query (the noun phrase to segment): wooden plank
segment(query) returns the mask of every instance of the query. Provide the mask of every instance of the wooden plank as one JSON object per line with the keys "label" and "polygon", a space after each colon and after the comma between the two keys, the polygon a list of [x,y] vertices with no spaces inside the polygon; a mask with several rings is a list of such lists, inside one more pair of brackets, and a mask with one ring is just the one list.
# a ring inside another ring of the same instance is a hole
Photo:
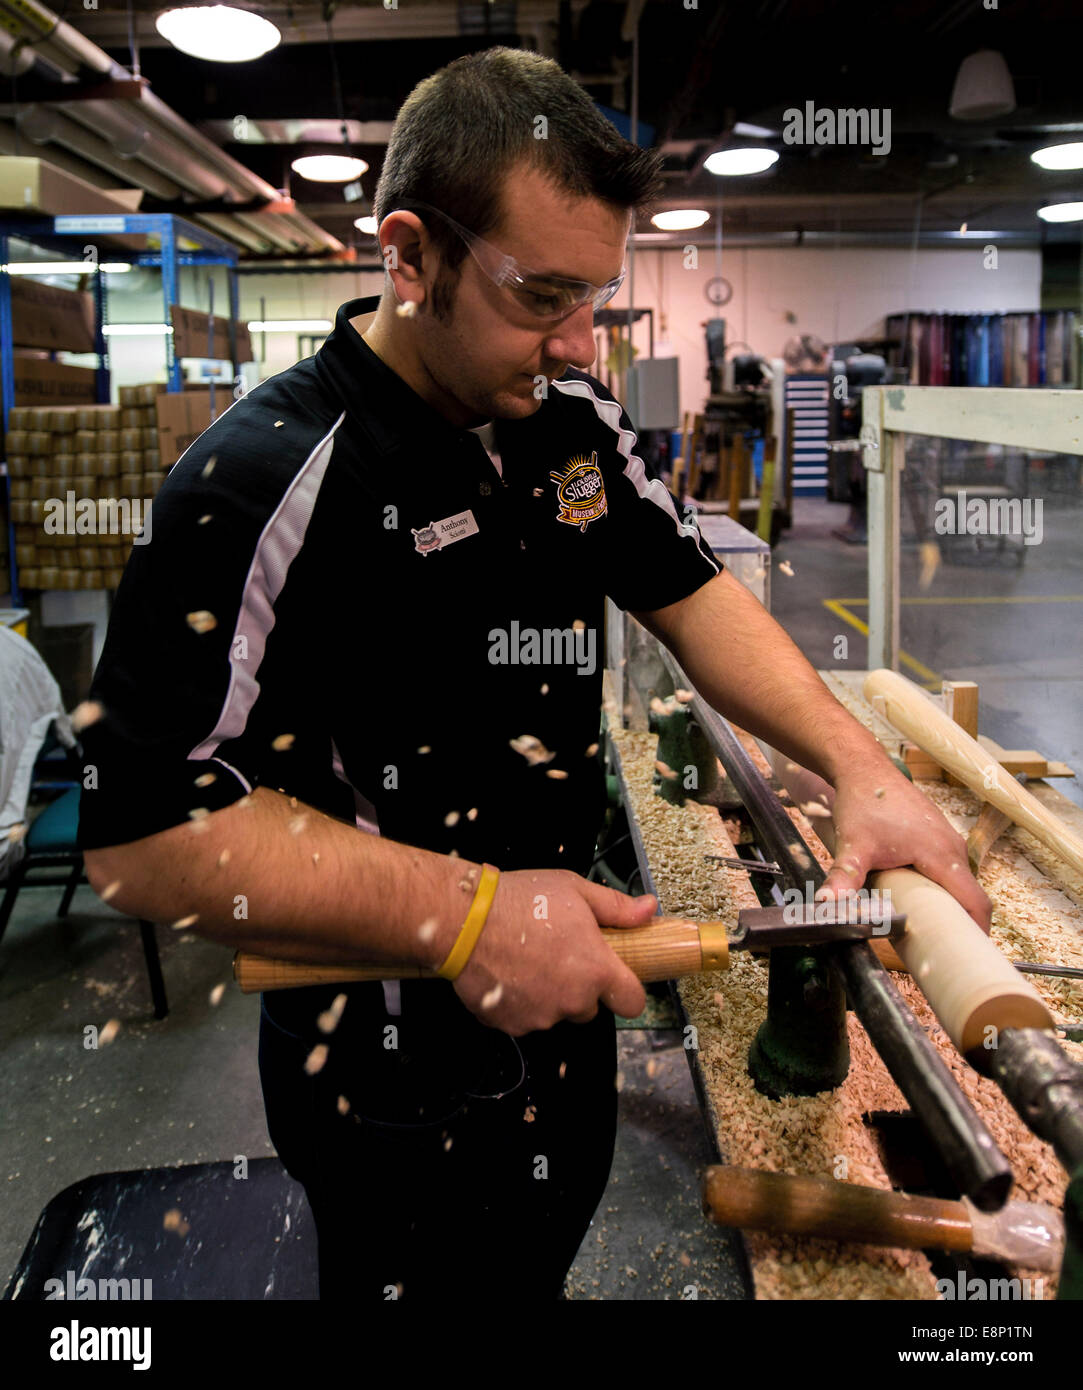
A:
{"label": "wooden plank", "polygon": [[882,415],[876,411],[884,430],[1012,446],[1042,452],[1078,453],[1080,436],[1083,431],[1083,401],[1075,390],[983,387],[979,392],[970,387],[868,387],[863,393],[863,412],[865,419],[876,409],[877,397],[882,399]]}
{"label": "wooden plank", "polygon": [[[972,738],[978,738],[978,708],[979,696],[977,683],[970,681],[953,681],[945,680],[941,682],[946,713]],[[947,774],[945,779],[949,786],[962,787],[963,783],[951,774]]]}

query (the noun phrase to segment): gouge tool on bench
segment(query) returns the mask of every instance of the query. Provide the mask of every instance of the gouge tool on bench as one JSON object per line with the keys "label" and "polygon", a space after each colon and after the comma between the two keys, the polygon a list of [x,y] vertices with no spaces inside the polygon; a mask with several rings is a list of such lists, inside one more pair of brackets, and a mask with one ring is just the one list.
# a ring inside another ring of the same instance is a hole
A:
{"label": "gouge tool on bench", "polygon": [[[868,903],[848,904],[825,902],[741,910],[736,931],[729,934],[725,922],[697,922],[684,919],[659,917],[643,928],[600,929],[607,943],[644,984],[728,968],[730,951],[768,951],[773,948],[863,940],[900,931],[907,923],[904,914],[870,913]],[[244,993],[324,984],[411,978],[438,978],[435,970],[408,963],[321,964],[270,958],[240,950],[234,957],[234,976]]]}

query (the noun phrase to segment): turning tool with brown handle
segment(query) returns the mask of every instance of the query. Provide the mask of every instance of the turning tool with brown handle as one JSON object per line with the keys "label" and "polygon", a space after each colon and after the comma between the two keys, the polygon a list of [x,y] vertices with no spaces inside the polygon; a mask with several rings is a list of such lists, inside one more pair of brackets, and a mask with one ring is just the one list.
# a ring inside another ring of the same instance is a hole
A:
{"label": "turning tool with brown handle", "polygon": [[[607,944],[642,982],[664,981],[703,972],[727,970],[730,951],[762,951],[776,947],[860,939],[905,928],[905,918],[866,911],[824,911],[824,904],[740,910],[736,932],[729,934],[723,921],[703,922],[658,917],[642,928],[600,929]],[[402,962],[347,964],[321,964],[275,959],[240,951],[234,957],[234,975],[244,993],[322,984],[418,978],[438,978],[437,971]]]}
{"label": "turning tool with brown handle", "polygon": [[1029,1268],[1058,1269],[1064,1242],[1063,1218],[1058,1210],[1038,1203],[1010,1202],[993,1214],[981,1213],[968,1201],[926,1198],[839,1181],[718,1165],[707,1168],[703,1188],[703,1210],[710,1220],[726,1227],[900,1248],[960,1251],[1003,1260]]}
{"label": "turning tool with brown handle", "polygon": [[[727,969],[730,943],[724,922],[696,922],[680,919],[657,918],[645,927],[624,929],[602,929],[602,935],[613,950],[642,982],[665,980],[703,971]],[[269,958],[241,951],[234,958],[234,976],[244,993],[310,985],[413,978],[439,978],[436,971],[405,963],[394,962],[353,965],[324,965]]]}
{"label": "turning tool with brown handle", "polygon": [[1004,770],[992,755],[955,723],[925,692],[897,672],[884,669],[869,672],[863,687],[865,698],[884,714],[893,725],[983,799],[997,807],[1077,870],[1083,874],[1083,840]]}
{"label": "turning tool with brown handle", "polygon": [[[998,1032],[1006,1027],[1054,1029],[1054,1019],[1037,991],[991,941],[951,893],[910,867],[872,872],[865,885],[884,894],[893,909],[907,915],[906,929],[886,943],[872,942],[885,966],[895,963],[884,955],[892,949],[917,983],[954,1044],[978,1070],[987,1071]],[[771,761],[777,777],[799,806],[832,812],[835,791],[822,779],[773,750]],[[832,854],[836,851],[834,826],[829,814],[816,816],[811,824]]]}

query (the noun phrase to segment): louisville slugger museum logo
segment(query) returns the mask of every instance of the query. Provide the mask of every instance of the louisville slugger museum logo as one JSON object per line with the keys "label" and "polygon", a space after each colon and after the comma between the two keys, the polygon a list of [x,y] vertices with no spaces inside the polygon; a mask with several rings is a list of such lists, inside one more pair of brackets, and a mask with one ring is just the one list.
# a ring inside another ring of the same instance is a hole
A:
{"label": "louisville slugger museum logo", "polygon": [[563,472],[550,472],[550,478],[556,484],[559,507],[557,520],[577,527],[585,532],[588,524],[606,513],[607,505],[602,476],[597,464],[597,450],[588,459],[583,456],[572,457]]}

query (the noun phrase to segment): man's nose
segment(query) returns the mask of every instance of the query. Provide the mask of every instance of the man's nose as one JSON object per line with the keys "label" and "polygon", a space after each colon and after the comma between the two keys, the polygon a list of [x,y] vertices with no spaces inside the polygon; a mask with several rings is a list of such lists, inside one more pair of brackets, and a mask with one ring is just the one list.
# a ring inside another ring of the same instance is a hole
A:
{"label": "man's nose", "polygon": [[559,322],[545,340],[546,354],[554,360],[565,362],[581,370],[587,370],[593,363],[597,354],[593,331],[593,305],[588,302]]}

